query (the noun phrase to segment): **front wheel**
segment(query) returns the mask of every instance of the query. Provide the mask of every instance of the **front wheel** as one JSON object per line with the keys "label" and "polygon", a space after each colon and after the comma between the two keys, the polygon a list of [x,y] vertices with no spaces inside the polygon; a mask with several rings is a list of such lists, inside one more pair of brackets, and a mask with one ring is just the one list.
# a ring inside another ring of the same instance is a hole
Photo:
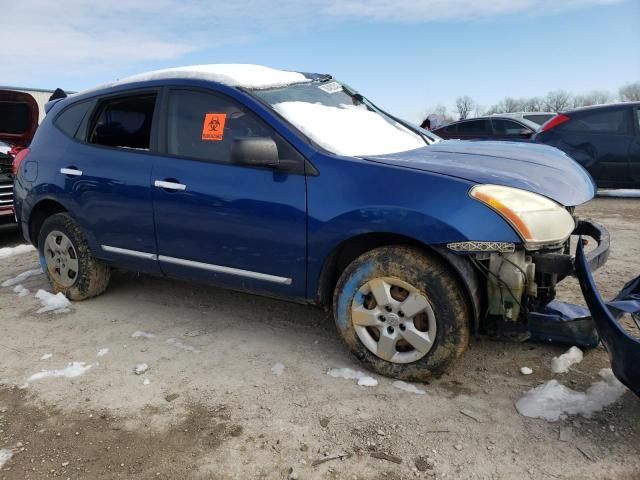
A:
{"label": "front wheel", "polygon": [[467,348],[470,334],[470,309],[461,286],[444,261],[433,255],[416,248],[403,246],[378,247],[356,258],[344,271],[338,281],[334,294],[334,313],[337,329],[350,351],[371,370],[383,375],[408,381],[425,381],[431,374],[441,372]]}
{"label": "front wheel", "polygon": [[44,221],[38,237],[38,245],[40,257],[46,265],[45,273],[54,292],[62,292],[71,300],[77,301],[96,296],[104,292],[109,282],[111,271],[110,267],[93,258],[84,234],[72,217],[66,213],[59,213],[49,217]]}

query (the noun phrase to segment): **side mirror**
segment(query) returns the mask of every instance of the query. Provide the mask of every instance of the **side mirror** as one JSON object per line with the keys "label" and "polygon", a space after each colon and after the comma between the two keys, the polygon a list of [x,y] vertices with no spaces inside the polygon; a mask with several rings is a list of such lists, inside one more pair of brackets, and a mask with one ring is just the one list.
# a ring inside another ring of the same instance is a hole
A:
{"label": "side mirror", "polygon": [[232,163],[241,165],[276,168],[279,166],[279,158],[277,146],[274,140],[269,137],[241,137],[233,139],[231,148],[230,159]]}

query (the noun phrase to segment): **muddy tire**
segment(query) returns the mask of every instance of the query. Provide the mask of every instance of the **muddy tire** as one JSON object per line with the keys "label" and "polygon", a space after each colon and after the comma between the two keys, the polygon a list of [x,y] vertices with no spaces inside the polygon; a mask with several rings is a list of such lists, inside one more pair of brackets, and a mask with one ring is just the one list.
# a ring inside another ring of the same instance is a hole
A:
{"label": "muddy tire", "polygon": [[106,290],[111,274],[111,268],[93,258],[84,234],[78,225],[68,213],[58,213],[47,218],[42,225],[38,238],[38,247],[42,265],[54,292],[61,292],[71,300],[76,301],[84,300],[101,294]]}
{"label": "muddy tire", "polygon": [[337,328],[349,351],[369,369],[384,376],[411,381],[424,381],[434,374],[440,374],[467,349],[470,334],[471,310],[462,287],[446,263],[439,257],[414,247],[391,246],[377,248],[358,257],[345,269],[338,281],[334,294],[334,315]]}

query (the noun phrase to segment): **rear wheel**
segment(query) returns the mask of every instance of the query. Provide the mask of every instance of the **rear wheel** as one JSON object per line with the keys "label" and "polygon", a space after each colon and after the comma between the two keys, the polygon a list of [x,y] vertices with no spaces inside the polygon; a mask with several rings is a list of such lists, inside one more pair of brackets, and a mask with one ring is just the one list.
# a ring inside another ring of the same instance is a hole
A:
{"label": "rear wheel", "polygon": [[109,282],[111,271],[110,267],[98,261],[92,257],[86,238],[77,223],[66,213],[58,213],[47,218],[42,225],[38,238],[38,244],[40,256],[44,261],[48,278],[54,292],[62,292],[70,299],[75,301],[82,300],[98,295],[104,292]]}
{"label": "rear wheel", "polygon": [[446,264],[439,258],[413,247],[395,246],[377,248],[357,258],[345,269],[338,282],[334,295],[334,315],[338,330],[350,351],[370,369],[383,375],[410,381],[425,381],[431,374],[441,372],[467,348],[470,332],[470,309],[461,286]]}

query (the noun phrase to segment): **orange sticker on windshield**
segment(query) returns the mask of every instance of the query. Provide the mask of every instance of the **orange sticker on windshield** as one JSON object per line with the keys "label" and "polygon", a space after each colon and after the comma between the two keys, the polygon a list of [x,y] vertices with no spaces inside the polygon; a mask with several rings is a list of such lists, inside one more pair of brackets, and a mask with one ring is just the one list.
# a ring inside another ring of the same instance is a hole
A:
{"label": "orange sticker on windshield", "polygon": [[206,113],[203,124],[202,135],[202,141],[221,141],[223,138],[224,129],[226,121],[226,114],[214,113]]}

